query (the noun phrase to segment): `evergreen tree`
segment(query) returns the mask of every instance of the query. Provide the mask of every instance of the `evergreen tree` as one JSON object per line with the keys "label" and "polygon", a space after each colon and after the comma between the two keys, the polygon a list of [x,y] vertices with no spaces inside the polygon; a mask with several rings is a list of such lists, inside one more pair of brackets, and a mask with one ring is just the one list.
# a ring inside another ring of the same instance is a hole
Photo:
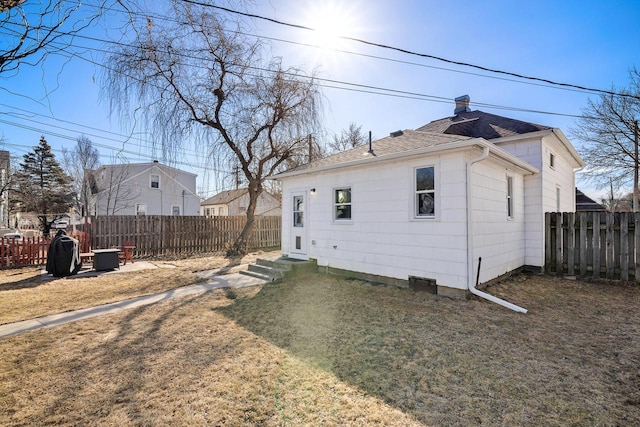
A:
{"label": "evergreen tree", "polygon": [[16,185],[13,192],[15,202],[19,204],[20,211],[35,213],[38,217],[41,228],[46,235],[49,231],[49,223],[48,218],[57,219],[73,205],[74,195],[72,188],[72,178],[65,173],[56,159],[43,135],[38,146],[34,147],[33,151],[25,154],[16,175],[15,181]]}

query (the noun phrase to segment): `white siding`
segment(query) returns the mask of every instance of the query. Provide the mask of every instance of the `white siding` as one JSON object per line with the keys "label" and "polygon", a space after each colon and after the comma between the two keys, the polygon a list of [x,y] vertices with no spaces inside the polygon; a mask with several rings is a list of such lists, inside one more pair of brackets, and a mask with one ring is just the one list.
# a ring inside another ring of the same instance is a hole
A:
{"label": "white siding", "polygon": [[[472,191],[473,197],[473,220],[474,264],[477,268],[478,257],[482,257],[482,263],[479,281],[484,282],[525,265],[525,247],[524,243],[525,229],[524,180],[520,173],[500,167],[489,161],[483,161],[473,165]],[[513,178],[513,217],[508,219],[507,205],[507,175]]]}
{"label": "white siding", "polygon": [[[291,192],[316,188],[315,194],[309,194],[307,217],[310,244],[309,257],[317,259],[319,265],[402,279],[412,276],[435,278],[440,285],[463,289],[467,287],[466,192],[466,165],[463,153],[454,153],[440,156],[383,163],[374,166],[353,168],[283,179],[283,228],[282,251],[289,254],[289,228],[291,224]],[[506,207],[506,174],[504,166],[498,166],[490,159],[474,166],[474,190],[477,194],[474,215],[478,217],[475,240],[479,256],[483,256],[483,277],[505,272],[523,265],[524,208],[522,175],[513,173],[516,220],[508,221]],[[414,219],[414,168],[435,165],[436,197],[436,219]],[[352,196],[352,222],[333,221],[333,188],[350,187]]]}

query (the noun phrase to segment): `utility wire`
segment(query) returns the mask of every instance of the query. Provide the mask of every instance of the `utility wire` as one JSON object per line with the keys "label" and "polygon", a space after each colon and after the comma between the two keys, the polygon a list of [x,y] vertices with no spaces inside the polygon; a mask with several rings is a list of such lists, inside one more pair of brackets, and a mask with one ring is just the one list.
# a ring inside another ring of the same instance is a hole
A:
{"label": "utility wire", "polygon": [[[338,38],[384,49],[395,51],[406,54],[435,60],[451,64],[478,69],[483,71],[515,77],[517,78],[546,83],[557,86],[573,88],[586,91],[640,100],[640,96],[624,93],[588,87],[580,85],[553,81],[548,79],[531,76],[495,69],[473,64],[449,59],[429,54],[417,52],[402,48],[348,36],[338,36]],[[294,24],[255,14],[243,12],[194,0],[182,0],[183,2],[205,7],[209,7],[235,14],[256,19],[263,20],[288,27],[310,31],[316,31],[316,29],[306,26],[298,24]]]}

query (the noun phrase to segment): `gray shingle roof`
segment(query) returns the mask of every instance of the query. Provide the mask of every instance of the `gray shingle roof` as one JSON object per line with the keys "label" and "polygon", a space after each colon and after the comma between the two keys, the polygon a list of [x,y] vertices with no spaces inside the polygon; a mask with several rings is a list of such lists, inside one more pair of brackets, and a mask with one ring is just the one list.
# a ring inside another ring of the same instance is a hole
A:
{"label": "gray shingle roof", "polygon": [[242,188],[244,189],[240,189],[223,191],[201,202],[201,205],[224,204],[227,204],[236,199],[242,196],[248,192],[247,188]]}
{"label": "gray shingle roof", "polygon": [[[378,159],[382,159],[386,156],[402,152],[406,152],[423,148],[439,146],[445,146],[450,143],[468,140],[472,138],[462,136],[432,133],[409,130],[404,130],[400,136],[393,137],[389,136],[372,142],[373,155]],[[353,162],[361,160],[367,156],[373,156],[368,152],[369,145],[365,144],[349,150],[338,153],[292,169],[286,172],[299,172],[307,170],[326,167]]]}
{"label": "gray shingle roof", "polygon": [[433,121],[417,129],[419,131],[456,135],[471,137],[480,137],[487,140],[539,131],[552,129],[551,127],[504,117],[476,110],[477,111],[462,112],[457,115]]}

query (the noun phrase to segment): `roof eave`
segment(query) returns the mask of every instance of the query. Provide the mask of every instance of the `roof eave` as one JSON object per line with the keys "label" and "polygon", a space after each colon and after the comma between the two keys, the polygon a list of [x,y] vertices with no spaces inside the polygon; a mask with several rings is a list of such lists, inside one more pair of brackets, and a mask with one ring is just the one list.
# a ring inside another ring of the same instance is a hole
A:
{"label": "roof eave", "polygon": [[268,179],[276,180],[325,171],[342,168],[360,166],[375,162],[393,160],[446,151],[452,151],[479,146],[486,147],[497,157],[523,170],[524,172],[534,174],[540,171],[528,163],[512,155],[506,151],[481,138],[470,138],[465,140],[439,145],[431,146],[418,149],[398,152],[382,156],[375,156],[368,155],[362,159],[295,171],[285,172],[268,177]]}

